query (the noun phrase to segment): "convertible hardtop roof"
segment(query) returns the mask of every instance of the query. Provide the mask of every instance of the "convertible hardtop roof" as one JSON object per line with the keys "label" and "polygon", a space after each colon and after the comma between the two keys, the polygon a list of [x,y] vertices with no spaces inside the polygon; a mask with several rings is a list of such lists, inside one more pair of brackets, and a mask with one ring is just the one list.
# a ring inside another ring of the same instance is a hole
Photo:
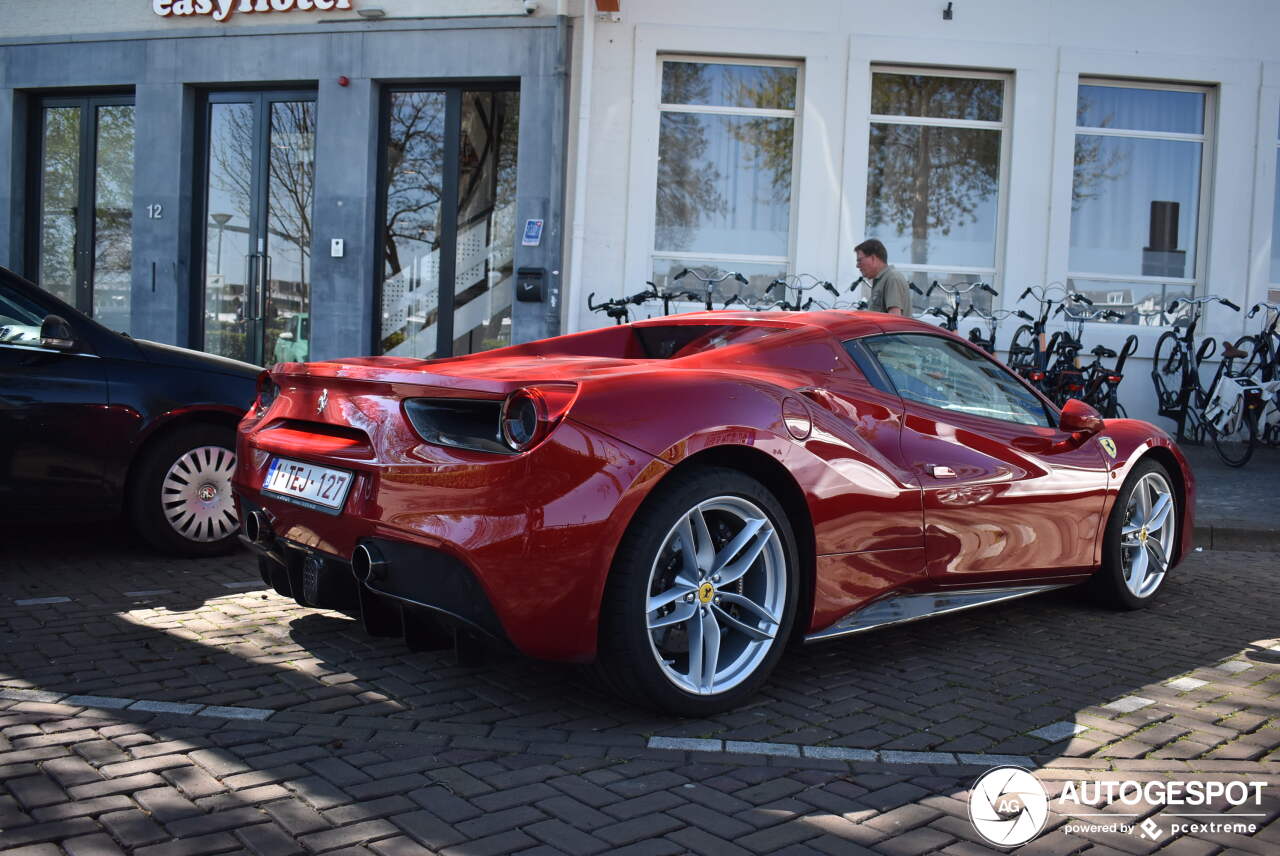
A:
{"label": "convertible hardtop roof", "polygon": [[633,327],[666,326],[687,324],[704,325],[709,323],[754,326],[819,329],[840,340],[844,340],[885,332],[917,331],[946,332],[936,325],[909,317],[864,311],[830,310],[805,312],[738,310],[713,310],[661,317],[634,322]]}
{"label": "convertible hardtop roof", "polygon": [[[644,347],[635,334],[687,326],[710,328],[757,327],[777,332],[777,337],[766,334],[749,345],[781,357],[762,360],[757,368],[763,372],[813,369],[816,364],[830,365],[830,350],[816,351],[810,346],[814,339],[830,337],[838,342],[884,332],[915,331],[953,335],[930,323],[882,313],[833,310],[806,312],[735,310],[715,310],[652,318],[621,326],[608,326],[563,336],[459,356],[426,360],[398,356],[359,357],[323,362],[281,364],[282,370],[296,375],[401,382],[502,394],[518,385],[534,381],[572,380],[651,369],[665,358],[635,350]],[[716,349],[681,358],[683,366],[692,369],[717,368],[723,359],[736,370],[747,370],[740,356]]]}

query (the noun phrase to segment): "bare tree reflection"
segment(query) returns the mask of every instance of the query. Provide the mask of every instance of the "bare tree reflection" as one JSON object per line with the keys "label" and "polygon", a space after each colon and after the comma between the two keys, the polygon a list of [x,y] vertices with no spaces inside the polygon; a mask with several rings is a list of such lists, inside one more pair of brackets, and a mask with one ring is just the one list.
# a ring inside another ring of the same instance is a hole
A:
{"label": "bare tree reflection", "polygon": [[[932,230],[948,235],[952,229],[976,221],[978,207],[993,200],[998,189],[1001,131],[994,130],[872,123],[867,198],[867,220],[872,228],[888,226],[900,234],[911,234],[911,263],[928,264],[928,238]],[[876,76],[872,112],[876,114],[994,120],[1002,116],[1003,81],[987,79],[947,78],[923,75],[884,74]]]}
{"label": "bare tree reflection", "polygon": [[[1087,200],[1099,197],[1102,193],[1100,186],[1104,181],[1117,181],[1128,173],[1128,154],[1122,150],[1113,147],[1107,152],[1104,138],[1096,135],[1076,134],[1073,165],[1072,205],[1073,211],[1080,209]],[[1092,110],[1092,101],[1082,93],[1078,97],[1077,123]],[[1102,127],[1110,127],[1114,120],[1114,113],[1106,117],[1098,124]]]}
{"label": "bare tree reflection", "polygon": [[[722,174],[704,158],[709,144],[701,115],[691,113],[665,112],[661,115],[657,186],[656,246],[661,250],[689,250],[702,213],[723,213],[727,203],[716,188]],[[698,63],[671,63],[664,70],[664,100],[673,103],[707,103],[710,90],[707,65]]]}

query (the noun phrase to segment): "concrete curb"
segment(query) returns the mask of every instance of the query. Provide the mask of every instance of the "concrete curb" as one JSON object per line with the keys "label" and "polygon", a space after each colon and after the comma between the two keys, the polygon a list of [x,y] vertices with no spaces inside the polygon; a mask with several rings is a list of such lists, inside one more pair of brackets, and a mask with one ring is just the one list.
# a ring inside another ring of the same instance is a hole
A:
{"label": "concrete curb", "polygon": [[1194,535],[1195,546],[1209,550],[1280,552],[1280,529],[1243,528],[1210,524],[1196,525]]}

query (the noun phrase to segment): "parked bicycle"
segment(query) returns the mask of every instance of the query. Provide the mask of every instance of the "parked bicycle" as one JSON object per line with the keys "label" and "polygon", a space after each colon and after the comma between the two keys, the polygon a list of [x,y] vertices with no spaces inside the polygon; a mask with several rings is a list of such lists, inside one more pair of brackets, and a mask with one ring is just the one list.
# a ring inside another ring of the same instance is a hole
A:
{"label": "parked bicycle", "polygon": [[984,312],[975,305],[971,304],[961,316],[961,320],[975,314],[980,321],[987,325],[986,336],[980,327],[972,327],[968,332],[969,341],[991,354],[996,356],[996,347],[995,342],[997,331],[1001,323],[1012,317],[1018,317],[1031,321],[1035,321],[1033,317],[1021,310],[993,310],[989,312]]}
{"label": "parked bicycle", "polygon": [[1063,316],[1068,326],[1053,334],[1046,349],[1046,369],[1045,386],[1054,402],[1060,406],[1072,398],[1084,398],[1087,387],[1086,370],[1079,365],[1079,355],[1083,348],[1083,334],[1085,321],[1117,319],[1122,320],[1124,314],[1105,308],[1094,308],[1092,300],[1078,293],[1072,293],[1055,309],[1054,314]]}
{"label": "parked bicycle", "polygon": [[641,305],[649,300],[661,297],[653,283],[649,283],[650,288],[632,295],[603,301],[598,304],[594,303],[594,291],[588,294],[588,310],[595,312],[602,312],[614,320],[616,326],[630,322],[630,307]]}
{"label": "parked bicycle", "polygon": [[[1094,407],[1105,418],[1127,418],[1127,412],[1118,399],[1119,386],[1123,379],[1123,372],[1126,361],[1138,349],[1138,336],[1130,333],[1118,355],[1114,350],[1101,345],[1096,346],[1090,351],[1095,359],[1083,368],[1085,384],[1082,400]],[[1101,361],[1105,359],[1115,359],[1114,365],[1109,367]]]}
{"label": "parked bicycle", "polygon": [[1251,319],[1260,312],[1264,315],[1258,333],[1242,337],[1234,346],[1247,355],[1241,358],[1241,373],[1248,376],[1262,388],[1263,403],[1257,426],[1258,441],[1270,445],[1280,444],[1280,329],[1280,304],[1259,302],[1250,309],[1247,318]]}
{"label": "parked bicycle", "polygon": [[[945,285],[934,279],[923,295],[926,301],[934,291],[940,291],[948,296],[948,308],[937,306],[928,306],[922,314],[936,316],[942,320],[942,326],[952,332],[957,332],[959,323],[961,304],[961,298],[977,290],[983,291],[994,297],[999,293],[988,284],[978,281],[961,286]],[[971,296],[968,307],[975,306]]]}
{"label": "parked bicycle", "polygon": [[1270,381],[1280,374],[1280,304],[1261,302],[1254,305],[1247,315],[1247,319],[1253,319],[1259,312],[1263,312],[1263,320],[1259,331],[1255,334],[1245,336],[1236,342],[1236,347],[1247,353],[1240,370],[1246,373],[1259,375],[1261,380]]}
{"label": "parked bicycle", "polygon": [[689,268],[685,268],[673,277],[673,281],[679,281],[690,275],[701,282],[705,290],[701,296],[704,301],[705,308],[709,311],[714,309],[714,304],[716,288],[719,284],[731,278],[735,279],[744,286],[749,284],[747,278],[740,273],[735,271],[724,272],[717,269],[713,275]]}
{"label": "parked bicycle", "polygon": [[[811,274],[798,274],[774,279],[766,289],[766,293],[781,293],[781,299],[772,305],[787,311],[802,311],[812,308],[817,302],[811,297],[805,298],[807,292],[817,288],[822,288],[838,299],[839,291],[830,281],[822,280]],[[791,301],[788,297],[788,290],[795,290],[795,300]],[[816,304],[824,308],[831,307]]]}
{"label": "parked bicycle", "polygon": [[[1049,393],[1045,383],[1047,375],[1046,370],[1048,355],[1046,350],[1045,333],[1050,313],[1066,299],[1066,291],[1059,286],[1040,287],[1030,285],[1018,298],[1019,302],[1030,296],[1040,304],[1039,314],[1034,317],[1020,310],[1016,314],[1032,323],[1021,325],[1015,330],[1009,346],[1008,366],[1043,392]],[[1056,290],[1061,290],[1064,296],[1060,299],[1049,295]]]}
{"label": "parked bicycle", "polygon": [[1178,441],[1201,442],[1210,439],[1224,462],[1231,466],[1242,466],[1251,456],[1257,441],[1257,426],[1263,406],[1263,387],[1237,368],[1237,361],[1248,359],[1248,353],[1230,344],[1224,346],[1222,359],[1207,389],[1200,380],[1200,366],[1217,351],[1215,339],[1207,338],[1195,347],[1194,332],[1206,303],[1217,302],[1237,312],[1239,307],[1227,299],[1211,295],[1200,298],[1181,298],[1170,303],[1169,312],[1175,311],[1180,304],[1190,307],[1187,326],[1181,331],[1166,331],[1157,342],[1152,371],[1160,414],[1176,420]]}

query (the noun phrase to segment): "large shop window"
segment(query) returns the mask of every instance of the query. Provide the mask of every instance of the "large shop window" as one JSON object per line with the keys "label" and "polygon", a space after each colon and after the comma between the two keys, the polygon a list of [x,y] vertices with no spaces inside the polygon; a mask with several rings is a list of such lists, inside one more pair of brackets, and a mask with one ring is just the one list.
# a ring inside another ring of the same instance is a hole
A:
{"label": "large shop window", "polygon": [[204,255],[203,345],[207,351],[262,365],[309,359],[312,220],[315,186],[315,137],[317,114],[313,91],[209,92],[204,115],[206,156],[203,229]]}
{"label": "large shop window", "polygon": [[387,354],[424,357],[471,353],[508,345],[511,341],[519,104],[517,90],[495,85],[487,89],[450,87],[388,91],[384,101],[383,121],[384,159],[380,197],[382,206],[381,265],[382,272],[378,351]]}
{"label": "large shop window", "polygon": [[[654,281],[662,290],[676,286],[671,279],[684,268],[734,270],[747,276],[751,284],[738,292],[746,303],[765,299],[764,292],[772,280],[788,273],[792,242],[794,149],[801,70],[796,64],[757,60],[745,61],[662,58],[653,268]],[[739,289],[731,280],[729,292],[718,295],[721,303]],[[696,280],[684,280],[679,286],[698,289]]]}
{"label": "large shop window", "polygon": [[[1000,219],[1005,197],[1008,132],[1008,76],[990,73],[926,71],[886,68],[873,70],[866,217],[866,234],[885,243],[890,262],[924,292],[933,281],[952,286],[978,281],[995,284],[1001,239]],[[981,309],[990,309],[990,296],[980,290],[969,292]],[[929,302],[939,306],[950,300],[944,292],[935,291]],[[923,298],[915,296],[917,310],[924,308]]]}
{"label": "large shop window", "polygon": [[131,96],[51,97],[38,102],[31,149],[34,159],[32,197],[38,200],[39,213],[27,242],[36,284],[113,329],[128,332],[131,325],[132,228],[135,136],[133,100]]}
{"label": "large shop window", "polygon": [[1125,322],[1160,326],[1173,320],[1166,311],[1171,300],[1192,295],[1200,282],[1202,221],[1208,165],[1206,142],[1211,139],[1211,93],[1204,88],[1151,84],[1127,84],[1105,81],[1083,81],[1078,89],[1068,287],[1126,315]]}

